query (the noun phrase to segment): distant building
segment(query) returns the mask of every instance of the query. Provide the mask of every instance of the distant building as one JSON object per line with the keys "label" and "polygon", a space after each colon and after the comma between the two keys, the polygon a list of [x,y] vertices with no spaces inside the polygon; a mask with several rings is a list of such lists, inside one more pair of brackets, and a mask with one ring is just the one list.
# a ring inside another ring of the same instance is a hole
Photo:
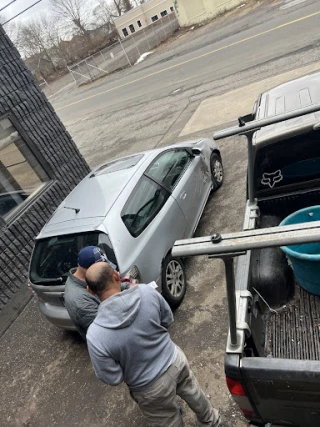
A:
{"label": "distant building", "polygon": [[175,12],[174,5],[174,0],[149,0],[139,6],[132,9],[128,12],[118,18],[114,21],[116,28],[121,38],[124,39],[128,36],[137,32],[138,32],[159,20],[160,19],[165,17],[170,14]]}
{"label": "distant building", "polygon": [[243,0],[176,0],[174,1],[179,24],[182,27],[193,25],[199,23],[204,22],[215,17],[220,13],[230,10],[239,5],[243,3]]}

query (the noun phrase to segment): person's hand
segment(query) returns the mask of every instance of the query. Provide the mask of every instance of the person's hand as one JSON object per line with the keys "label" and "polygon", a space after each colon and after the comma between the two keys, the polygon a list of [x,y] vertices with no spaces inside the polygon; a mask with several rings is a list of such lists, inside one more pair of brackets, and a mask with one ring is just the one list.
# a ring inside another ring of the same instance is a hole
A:
{"label": "person's hand", "polygon": [[137,285],[138,283],[138,281],[133,279],[131,281],[131,285],[130,283],[129,289],[130,289]]}

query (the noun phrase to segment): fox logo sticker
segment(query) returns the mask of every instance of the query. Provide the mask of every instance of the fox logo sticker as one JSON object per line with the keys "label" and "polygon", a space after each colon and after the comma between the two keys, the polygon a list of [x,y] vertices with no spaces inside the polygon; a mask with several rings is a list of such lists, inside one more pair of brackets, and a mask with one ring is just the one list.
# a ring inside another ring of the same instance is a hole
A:
{"label": "fox logo sticker", "polygon": [[283,177],[280,169],[275,172],[271,173],[264,173],[262,176],[261,184],[269,187],[272,188],[276,185],[275,184],[283,180]]}

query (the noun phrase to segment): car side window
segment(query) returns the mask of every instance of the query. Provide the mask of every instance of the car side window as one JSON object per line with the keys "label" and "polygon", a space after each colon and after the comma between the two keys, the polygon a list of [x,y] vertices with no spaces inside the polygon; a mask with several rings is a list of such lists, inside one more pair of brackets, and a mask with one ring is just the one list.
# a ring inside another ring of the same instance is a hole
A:
{"label": "car side window", "polygon": [[157,157],[149,167],[145,174],[157,182],[162,186],[166,187],[171,193],[175,187],[186,170],[192,159],[192,158],[185,149],[178,149],[176,150],[171,150],[164,153]]}
{"label": "car side window", "polygon": [[131,235],[135,237],[139,236],[142,232],[152,221],[160,211],[170,195],[169,192],[147,177],[143,176],[130,196],[121,213],[121,218]]}

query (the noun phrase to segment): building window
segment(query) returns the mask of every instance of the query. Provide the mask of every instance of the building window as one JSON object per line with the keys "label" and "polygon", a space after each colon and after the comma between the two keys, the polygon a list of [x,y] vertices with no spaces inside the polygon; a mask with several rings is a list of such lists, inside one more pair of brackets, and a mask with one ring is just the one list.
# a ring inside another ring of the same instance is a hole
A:
{"label": "building window", "polygon": [[142,26],[142,24],[140,20],[139,21],[138,19],[137,24],[140,29]]}
{"label": "building window", "polygon": [[129,28],[131,32],[132,33],[136,32],[135,31],[134,25],[132,23],[131,25],[130,23]]}
{"label": "building window", "polygon": [[164,17],[168,15],[167,10],[161,12],[161,17]]}
{"label": "building window", "polygon": [[7,219],[9,214],[18,208],[18,206],[22,207],[26,205],[25,201],[31,197],[48,182],[51,180],[41,165],[17,130],[12,121],[8,118],[2,118],[0,121],[0,214],[1,218]]}
{"label": "building window", "polygon": [[170,8],[171,13],[172,12],[174,12],[174,7],[172,5]]}
{"label": "building window", "polygon": [[122,30],[124,36],[127,37],[129,35],[127,30],[128,29],[124,28]]}
{"label": "building window", "polygon": [[151,21],[154,22],[158,20],[158,15],[153,15],[155,16],[151,17]]}

